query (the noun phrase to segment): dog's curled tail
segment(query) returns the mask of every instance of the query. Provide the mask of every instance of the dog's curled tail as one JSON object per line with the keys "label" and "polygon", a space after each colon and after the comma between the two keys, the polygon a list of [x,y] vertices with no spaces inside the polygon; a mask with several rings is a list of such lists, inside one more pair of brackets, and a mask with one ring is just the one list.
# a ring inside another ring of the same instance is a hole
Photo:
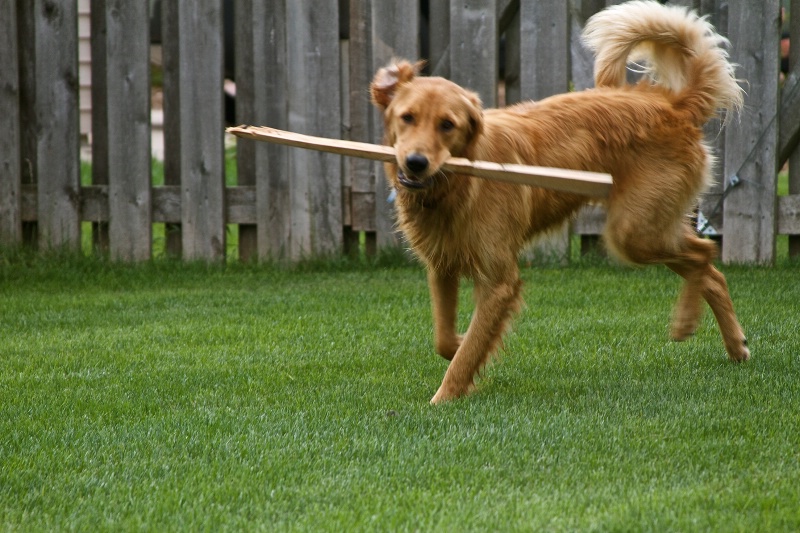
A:
{"label": "dog's curled tail", "polygon": [[642,1],[636,0],[608,8],[596,14],[587,22],[583,35],[584,44],[596,54],[595,69],[595,83],[597,87],[618,87],[626,83],[626,66],[629,61],[635,63],[646,59],[647,65],[642,67],[653,82],[664,87],[675,94],[674,105],[686,109],[698,125],[704,123],[720,109],[738,112],[743,105],[743,92],[735,77],[735,66],[728,61],[727,39],[717,34],[710,22],[683,7],[662,5],[655,1]]}

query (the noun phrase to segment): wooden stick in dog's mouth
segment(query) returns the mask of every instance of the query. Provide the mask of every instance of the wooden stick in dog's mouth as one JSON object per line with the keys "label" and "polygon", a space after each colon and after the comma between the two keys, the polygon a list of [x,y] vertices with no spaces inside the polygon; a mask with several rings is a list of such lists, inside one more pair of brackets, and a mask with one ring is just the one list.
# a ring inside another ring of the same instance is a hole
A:
{"label": "wooden stick in dog's mouth", "polygon": [[[611,175],[604,173],[514,164],[504,164],[485,161],[473,161],[463,158],[453,158],[447,160],[442,166],[442,170],[475,176],[481,178],[544,188],[601,198],[608,197],[613,182]],[[386,162],[394,161],[396,157],[394,148],[382,145],[305,135],[267,127],[241,125],[227,128],[226,131],[238,137],[279,144]]]}

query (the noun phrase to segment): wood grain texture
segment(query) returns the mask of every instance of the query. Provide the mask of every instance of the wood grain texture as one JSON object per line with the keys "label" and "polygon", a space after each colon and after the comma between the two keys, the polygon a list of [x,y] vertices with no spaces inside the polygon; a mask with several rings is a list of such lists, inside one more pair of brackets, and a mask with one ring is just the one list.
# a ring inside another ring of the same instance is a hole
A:
{"label": "wood grain texture", "polygon": [[22,241],[20,154],[20,124],[19,79],[16,17],[16,3],[12,1],[1,1],[0,6],[0,78],[0,129],[3,133],[0,137],[0,244],[18,244]]}
{"label": "wood grain texture", "polygon": [[731,187],[730,177],[736,176],[740,183],[726,196],[724,204],[724,238],[722,250],[723,262],[750,263],[772,263],[775,257],[776,213],[776,176],[778,121],[774,119],[778,105],[780,13],[779,0],[764,0],[760,2],[731,2],[728,14],[729,37],[733,45],[731,61],[739,65],[741,72],[747,72],[748,84],[741,121],[727,130],[725,159],[726,187]]}
{"label": "wood grain texture", "polygon": [[[505,164],[483,161],[473,161],[462,158],[450,158],[443,165],[443,170],[467,174],[482,178],[540,187],[582,194],[595,197],[607,197],[612,183],[612,177],[607,174],[575,170],[512,164]],[[381,161],[393,161],[396,153],[392,147],[359,142],[325,138],[278,130],[273,128],[248,126],[229,127],[227,131],[236,136],[291,146],[334,153],[346,156],[358,157]]]}

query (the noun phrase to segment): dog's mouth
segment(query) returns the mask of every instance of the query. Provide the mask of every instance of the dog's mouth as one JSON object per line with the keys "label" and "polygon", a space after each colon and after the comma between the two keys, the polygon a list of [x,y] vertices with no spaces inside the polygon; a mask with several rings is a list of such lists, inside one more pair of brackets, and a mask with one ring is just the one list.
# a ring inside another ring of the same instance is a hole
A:
{"label": "dog's mouth", "polygon": [[413,190],[420,190],[427,189],[433,186],[435,182],[436,174],[423,179],[420,179],[413,175],[409,176],[402,169],[398,168],[397,175],[398,182],[405,188]]}

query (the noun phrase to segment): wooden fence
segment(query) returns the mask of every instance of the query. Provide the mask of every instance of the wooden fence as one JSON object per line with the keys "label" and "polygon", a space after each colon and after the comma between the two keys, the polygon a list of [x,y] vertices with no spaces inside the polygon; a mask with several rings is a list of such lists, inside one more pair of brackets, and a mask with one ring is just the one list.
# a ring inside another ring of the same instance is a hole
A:
{"label": "wooden fence", "polygon": [[[151,185],[150,65],[150,2],[91,0],[92,104],[92,184],[80,183],[80,157],[77,7],[75,0],[0,0],[0,246],[36,242],[40,249],[81,246],[82,222],[91,222],[93,242],[117,260],[136,261],[151,258],[153,223],[167,224],[167,250],[189,259],[219,260],[225,257],[227,227],[237,224],[242,258],[288,258],[341,253],[365,238],[368,250],[397,244],[382,169],[372,162],[240,140],[237,147],[237,185],[225,186],[223,91],[223,12],[221,0],[163,0],[161,12],[165,136],[164,185]],[[377,142],[381,135],[381,122],[369,105],[367,87],[374,70],[394,57],[427,58],[430,74],[446,76],[479,92],[487,107],[591,86],[591,60],[577,39],[585,19],[614,0],[561,0],[239,0],[235,1],[236,122],[277,127],[307,134]],[[792,68],[784,82],[779,82],[780,0],[681,0],[709,17],[732,41],[731,55],[747,91],[745,111],[721,136],[718,124],[708,129],[720,158],[718,184],[704,197],[699,209],[721,235],[724,261],[769,263],[774,260],[776,236],[789,233],[792,253],[800,252],[800,152],[795,150],[800,134],[800,46],[792,50]],[[587,209],[571,227],[589,243],[600,232],[602,209]],[[777,197],[775,170],[790,162],[789,196]],[[792,28],[800,36],[800,0],[792,0]],[[564,254],[570,242],[566,231],[549,246]]]}

